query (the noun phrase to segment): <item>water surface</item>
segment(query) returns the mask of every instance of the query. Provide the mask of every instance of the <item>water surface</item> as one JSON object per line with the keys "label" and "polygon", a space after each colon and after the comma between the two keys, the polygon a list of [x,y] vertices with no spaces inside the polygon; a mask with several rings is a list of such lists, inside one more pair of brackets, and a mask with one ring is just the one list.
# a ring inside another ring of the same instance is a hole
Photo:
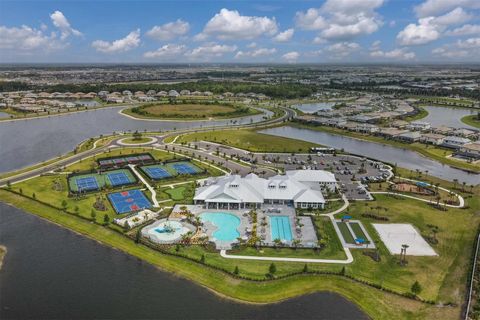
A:
{"label": "water surface", "polygon": [[270,305],[247,305],[220,298],[204,288],[186,280],[175,277],[156,268],[138,259],[115,250],[14,208],[0,202],[0,243],[6,246],[8,250],[0,275],[0,319],[7,319],[329,319],[333,320],[350,319],[368,319],[365,315],[353,304],[338,295],[329,293],[317,293]]}
{"label": "water surface", "polygon": [[460,119],[465,116],[469,115],[474,114],[480,110],[477,110],[469,108],[457,108],[449,107],[429,106],[425,106],[424,109],[428,111],[428,116],[418,121],[424,121],[430,123],[433,127],[443,126],[441,125],[457,128],[469,128],[478,129],[462,122]]}
{"label": "water surface", "polygon": [[[163,131],[173,129],[191,128],[239,123],[257,122],[263,120],[264,114],[238,118],[231,120],[207,121],[150,121],[133,119],[119,114],[120,107],[100,109],[49,117],[23,120],[0,122],[0,172],[10,171],[47,160],[70,151],[80,142],[91,137],[114,132],[142,130],[155,131]],[[271,111],[267,111],[266,115],[272,115]]]}
{"label": "water surface", "polygon": [[401,167],[413,170],[419,169],[424,172],[428,169],[428,174],[451,181],[456,178],[461,182],[465,182],[468,184],[478,184],[480,180],[480,175],[468,173],[462,170],[456,169],[425,157],[415,152],[397,147],[388,145],[361,140],[314,130],[303,129],[287,126],[282,127],[272,128],[260,131],[263,133],[307,141],[339,149],[343,149],[347,152],[387,162],[392,164],[396,164]]}

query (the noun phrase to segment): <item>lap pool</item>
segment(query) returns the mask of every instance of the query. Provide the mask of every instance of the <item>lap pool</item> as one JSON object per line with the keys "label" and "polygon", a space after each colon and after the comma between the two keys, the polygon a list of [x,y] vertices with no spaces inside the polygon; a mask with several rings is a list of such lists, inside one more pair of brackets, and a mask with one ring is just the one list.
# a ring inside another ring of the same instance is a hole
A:
{"label": "lap pool", "polygon": [[293,238],[291,229],[290,218],[287,216],[269,216],[272,241],[276,239],[279,239],[283,241],[292,241]]}
{"label": "lap pool", "polygon": [[240,235],[237,229],[240,224],[240,219],[236,216],[232,214],[228,213],[220,212],[207,212],[201,214],[200,218],[202,222],[209,222],[213,224],[218,229],[213,232],[214,241],[221,241],[232,242],[236,240]]}

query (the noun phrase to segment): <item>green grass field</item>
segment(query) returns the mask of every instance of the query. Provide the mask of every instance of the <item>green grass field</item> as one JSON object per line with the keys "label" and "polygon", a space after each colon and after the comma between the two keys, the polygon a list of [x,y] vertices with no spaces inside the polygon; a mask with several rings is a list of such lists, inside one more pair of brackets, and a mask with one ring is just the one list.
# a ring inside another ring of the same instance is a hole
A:
{"label": "green grass field", "polygon": [[336,222],[343,237],[346,243],[351,244],[355,244],[355,241],[352,234],[348,228],[346,222]]}
{"label": "green grass field", "polygon": [[223,144],[243,149],[254,152],[263,152],[267,151],[274,152],[308,152],[311,147],[319,146],[318,144],[286,138],[263,134],[250,130],[224,130],[220,131],[216,131],[195,133],[183,135],[178,138],[176,142],[179,143],[184,143],[204,140]]}
{"label": "green grass field", "polygon": [[122,112],[135,117],[144,118],[156,118],[189,120],[190,119],[216,119],[233,118],[258,114],[261,112],[258,110],[244,106],[239,105],[206,103],[187,103],[169,104],[170,103],[155,104],[150,104],[123,110]]}
{"label": "green grass field", "polygon": [[467,115],[469,116],[462,117],[461,120],[464,123],[471,126],[478,128],[480,128],[480,120],[477,115]]}
{"label": "green grass field", "polygon": [[170,197],[172,200],[176,201],[180,201],[185,200],[184,192],[186,191],[186,187],[184,186],[180,186],[175,188],[165,190],[165,194],[166,192]]}
{"label": "green grass field", "polygon": [[368,240],[368,238],[363,231],[358,222],[349,222],[350,226],[355,234],[356,238],[360,238],[364,239],[366,244],[370,243]]}

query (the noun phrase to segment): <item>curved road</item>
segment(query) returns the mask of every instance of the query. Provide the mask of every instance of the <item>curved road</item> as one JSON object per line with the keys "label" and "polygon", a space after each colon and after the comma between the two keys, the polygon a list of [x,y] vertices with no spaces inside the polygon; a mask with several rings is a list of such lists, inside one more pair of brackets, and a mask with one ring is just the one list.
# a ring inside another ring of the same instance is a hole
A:
{"label": "curved road", "polygon": [[[83,159],[91,157],[97,154],[102,153],[110,148],[125,146],[119,141],[125,137],[120,136],[112,140],[108,145],[101,147],[92,149],[64,158],[41,167],[24,172],[8,177],[0,179],[0,187],[5,186],[9,182],[13,184],[22,181],[50,172],[59,168],[73,164]],[[218,130],[224,130],[234,128],[261,128],[280,123],[295,116],[296,112],[290,108],[280,107],[285,112],[282,116],[257,123],[233,125],[217,127],[209,127],[189,129],[168,132],[164,135],[154,136],[158,141],[153,141],[148,144],[143,144],[142,147],[160,147],[165,144],[164,140],[168,137],[189,133],[209,131],[213,129]],[[225,163],[225,159],[202,151],[198,153],[209,160],[213,160],[218,163],[223,162],[231,168],[232,172],[236,172],[243,173],[246,167],[232,161]],[[187,148],[176,146],[177,150],[194,152]]]}

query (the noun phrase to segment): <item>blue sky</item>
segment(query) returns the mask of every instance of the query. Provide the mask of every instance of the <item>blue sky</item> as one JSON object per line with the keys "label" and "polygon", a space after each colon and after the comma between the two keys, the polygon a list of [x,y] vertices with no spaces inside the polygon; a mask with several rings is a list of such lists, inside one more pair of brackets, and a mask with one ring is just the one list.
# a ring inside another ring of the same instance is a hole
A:
{"label": "blue sky", "polygon": [[271,62],[298,63],[307,62],[330,63],[355,62],[480,62],[480,0],[425,0],[421,1],[381,0],[271,1],[99,1],[11,1],[1,0],[0,5],[0,62],[151,62],[155,63],[184,62]]}

